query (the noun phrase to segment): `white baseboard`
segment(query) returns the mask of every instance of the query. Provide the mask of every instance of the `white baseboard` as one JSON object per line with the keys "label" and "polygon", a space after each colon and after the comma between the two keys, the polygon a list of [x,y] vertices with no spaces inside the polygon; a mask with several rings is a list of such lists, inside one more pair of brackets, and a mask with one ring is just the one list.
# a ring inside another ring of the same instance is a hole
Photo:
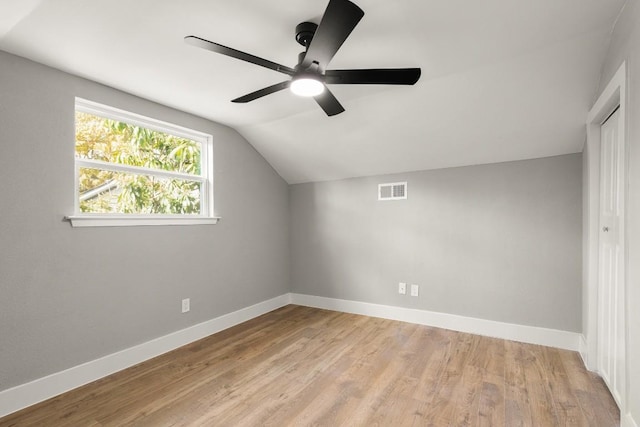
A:
{"label": "white baseboard", "polygon": [[580,334],[578,333],[538,327],[506,323],[437,312],[346,300],[299,294],[292,293],[291,298],[291,304],[307,306],[364,315],[419,324],[486,336],[577,351],[579,350]]}
{"label": "white baseboard", "polygon": [[623,416],[621,416],[621,421],[620,426],[623,427],[638,427],[638,425],[633,418],[629,413],[628,413]]}
{"label": "white baseboard", "polygon": [[284,306],[290,304],[290,295],[286,294],[213,319],[100,358],[0,392],[0,417],[4,416],[106,376],[213,334]]}
{"label": "white baseboard", "polygon": [[[157,356],[264,314],[291,303],[301,305],[402,321],[511,340],[560,348],[581,352],[586,346],[578,333],[473,318],[443,313],[353,301],[298,294],[286,294],[190,327],[144,343],[33,381],[0,392],[0,417],[4,416]],[[638,427],[631,417],[627,415],[622,422],[622,427]]]}
{"label": "white baseboard", "polygon": [[584,364],[586,368],[587,367],[589,366],[588,347],[586,338],[584,334],[580,334],[579,343],[579,353]]}

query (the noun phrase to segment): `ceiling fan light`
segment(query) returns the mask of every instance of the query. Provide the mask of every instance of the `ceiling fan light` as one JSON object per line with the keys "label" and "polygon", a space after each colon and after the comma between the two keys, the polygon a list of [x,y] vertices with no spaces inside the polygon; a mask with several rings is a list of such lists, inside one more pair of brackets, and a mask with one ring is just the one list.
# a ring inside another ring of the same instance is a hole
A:
{"label": "ceiling fan light", "polygon": [[299,96],[307,97],[311,97],[319,95],[324,91],[324,84],[316,78],[310,77],[298,77],[300,78],[295,78],[291,81],[290,88],[293,93]]}

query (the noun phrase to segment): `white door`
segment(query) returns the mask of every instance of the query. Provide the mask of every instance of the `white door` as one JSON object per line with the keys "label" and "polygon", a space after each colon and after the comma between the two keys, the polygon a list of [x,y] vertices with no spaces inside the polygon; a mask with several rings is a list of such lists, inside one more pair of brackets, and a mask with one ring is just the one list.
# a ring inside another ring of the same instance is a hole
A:
{"label": "white door", "polygon": [[622,129],[618,111],[615,111],[601,127],[601,168],[600,209],[599,278],[598,301],[598,369],[617,403],[622,409],[625,396],[625,344],[626,327],[625,323],[624,266],[624,224],[623,220],[624,204],[624,144],[622,140]]}

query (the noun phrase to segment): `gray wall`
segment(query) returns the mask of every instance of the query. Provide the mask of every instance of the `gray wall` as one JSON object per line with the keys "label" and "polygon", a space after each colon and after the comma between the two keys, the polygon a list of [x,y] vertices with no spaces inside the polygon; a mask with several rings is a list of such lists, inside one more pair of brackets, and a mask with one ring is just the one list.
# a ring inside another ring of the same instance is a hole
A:
{"label": "gray wall", "polygon": [[590,155],[587,144],[585,142],[582,157],[582,192],[583,196],[582,213],[583,226],[582,231],[582,279],[581,296],[581,318],[582,316],[581,329],[582,335],[586,338],[588,334],[589,326],[589,308],[588,287],[589,271],[590,267],[589,260],[589,203],[590,199],[589,192],[589,161]]}
{"label": "gray wall", "polygon": [[[422,309],[519,324],[573,331],[581,331],[581,272],[582,160],[579,154],[533,160],[297,185],[290,186],[292,279],[292,290],[298,293]],[[377,184],[408,180],[408,200],[377,202]],[[397,285],[400,281],[420,284],[420,297],[398,294]]]}
{"label": "gray wall", "polygon": [[600,91],[606,86],[622,63],[626,60],[627,68],[627,116],[628,170],[629,176],[627,206],[627,243],[628,247],[627,270],[628,319],[629,323],[627,362],[628,360],[628,394],[627,399],[630,413],[636,423],[640,425],[640,339],[640,290],[640,0],[628,0],[612,34],[612,40],[603,69]]}
{"label": "gray wall", "polygon": [[[0,51],[0,391],[285,293],[289,292],[288,186],[256,151],[234,130],[46,67]],[[81,97],[212,134],[214,143],[215,212],[223,220],[215,226],[181,226],[72,229],[63,217],[74,212],[74,96]],[[180,299],[191,297],[191,312],[180,314]]]}

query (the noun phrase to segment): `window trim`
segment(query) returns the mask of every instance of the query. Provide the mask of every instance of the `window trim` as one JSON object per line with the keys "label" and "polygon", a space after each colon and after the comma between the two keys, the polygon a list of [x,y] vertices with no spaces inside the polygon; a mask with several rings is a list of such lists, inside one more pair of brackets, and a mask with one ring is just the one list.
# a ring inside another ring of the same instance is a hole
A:
{"label": "window trim", "polygon": [[84,214],[80,216],[73,215],[64,217],[71,223],[73,228],[82,227],[134,226],[175,225],[215,225],[221,218],[217,217],[185,216],[152,215],[154,216],[132,215],[126,216],[113,214],[112,216],[106,216],[103,214]]}
{"label": "window trim", "polygon": [[[76,97],[74,113],[78,111],[114,120],[128,123],[137,126],[193,140],[201,144],[201,175],[193,175],[176,172],[117,164],[95,160],[77,159],[74,154],[74,214],[65,217],[73,227],[161,225],[191,225],[216,224],[220,218],[214,216],[213,198],[213,151],[212,136],[208,134],[99,103]],[[136,214],[120,214],[84,213],[80,211],[79,196],[79,168],[84,167],[97,167],[108,170],[138,174],[147,172],[159,177],[183,179],[200,182],[201,186],[200,195],[201,213],[196,215]]]}

